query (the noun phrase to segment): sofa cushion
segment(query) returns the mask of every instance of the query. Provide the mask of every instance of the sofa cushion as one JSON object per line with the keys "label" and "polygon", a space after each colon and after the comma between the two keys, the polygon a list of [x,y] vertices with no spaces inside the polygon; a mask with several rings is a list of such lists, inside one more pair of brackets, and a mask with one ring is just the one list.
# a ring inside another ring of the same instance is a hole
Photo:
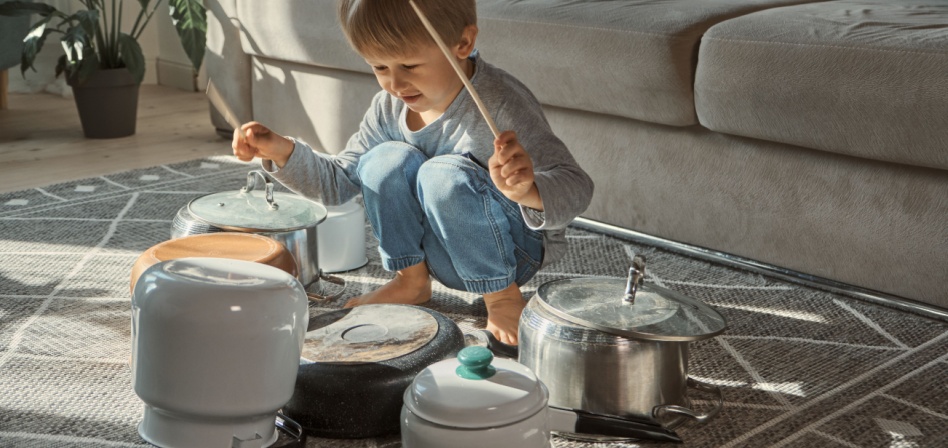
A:
{"label": "sofa cushion", "polygon": [[696,107],[701,124],[715,131],[776,141],[866,158],[948,170],[948,3],[931,0],[844,0],[766,10],[714,25],[701,41],[695,87]]}
{"label": "sofa cushion", "polygon": [[[23,40],[30,28],[30,16],[2,16],[0,19],[0,70],[5,70],[15,66],[19,66],[21,59]],[[4,3],[9,0],[0,0],[0,3]]]}
{"label": "sofa cushion", "polygon": [[[672,125],[697,124],[692,89],[697,46],[702,34],[713,24],[766,8],[803,3],[813,0],[606,0],[594,2],[574,0],[478,0],[479,28],[478,47],[485,59],[519,77],[545,104]],[[268,1],[265,9],[250,1],[238,1],[238,14],[243,27],[242,42],[245,51],[258,56],[369,73],[369,67],[349,47],[336,21],[335,2],[323,1],[282,0]]]}

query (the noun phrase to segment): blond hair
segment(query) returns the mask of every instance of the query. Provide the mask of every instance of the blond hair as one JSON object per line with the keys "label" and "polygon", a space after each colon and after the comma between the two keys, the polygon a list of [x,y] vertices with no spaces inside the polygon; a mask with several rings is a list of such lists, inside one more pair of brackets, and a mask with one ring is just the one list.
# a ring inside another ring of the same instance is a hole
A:
{"label": "blond hair", "polygon": [[[350,44],[356,52],[363,56],[402,56],[410,52],[414,47],[435,43],[407,0],[340,0],[338,11],[340,24]],[[476,24],[476,9],[475,0],[413,0],[432,24],[445,44],[449,46],[459,43],[464,27]]]}

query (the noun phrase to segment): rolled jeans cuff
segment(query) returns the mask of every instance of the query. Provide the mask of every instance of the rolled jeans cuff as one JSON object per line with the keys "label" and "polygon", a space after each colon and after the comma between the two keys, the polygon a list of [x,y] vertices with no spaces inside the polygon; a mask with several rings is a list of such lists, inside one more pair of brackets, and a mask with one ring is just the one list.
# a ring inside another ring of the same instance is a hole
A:
{"label": "rolled jeans cuff", "polygon": [[466,291],[478,294],[486,294],[501,291],[505,289],[514,283],[513,278],[503,277],[505,278],[478,280],[463,280]]}
{"label": "rolled jeans cuff", "polygon": [[423,257],[414,256],[410,257],[390,258],[382,254],[381,258],[381,262],[384,269],[388,271],[399,271],[418,264],[425,260]]}

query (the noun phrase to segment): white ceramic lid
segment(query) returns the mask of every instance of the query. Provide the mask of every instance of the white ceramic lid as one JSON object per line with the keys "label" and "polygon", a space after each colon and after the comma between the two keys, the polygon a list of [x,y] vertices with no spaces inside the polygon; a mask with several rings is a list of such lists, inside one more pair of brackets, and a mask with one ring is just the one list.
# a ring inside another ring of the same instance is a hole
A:
{"label": "white ceramic lid", "polygon": [[444,426],[472,429],[505,426],[528,418],[547,407],[548,391],[529,368],[512,360],[499,358],[495,359],[490,351],[484,347],[472,346],[461,350],[456,358],[441,361],[430,366],[418,374],[404,394],[404,404],[413,413],[427,421]]}

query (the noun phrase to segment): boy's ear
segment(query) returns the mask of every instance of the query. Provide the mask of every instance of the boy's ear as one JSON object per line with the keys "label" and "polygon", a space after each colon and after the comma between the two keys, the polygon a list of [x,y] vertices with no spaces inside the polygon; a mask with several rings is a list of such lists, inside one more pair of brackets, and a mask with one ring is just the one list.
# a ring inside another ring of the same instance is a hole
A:
{"label": "boy's ear", "polygon": [[476,25],[468,25],[463,29],[458,43],[455,47],[455,56],[459,59],[465,59],[470,56],[475,47],[476,38],[478,33],[478,29]]}

